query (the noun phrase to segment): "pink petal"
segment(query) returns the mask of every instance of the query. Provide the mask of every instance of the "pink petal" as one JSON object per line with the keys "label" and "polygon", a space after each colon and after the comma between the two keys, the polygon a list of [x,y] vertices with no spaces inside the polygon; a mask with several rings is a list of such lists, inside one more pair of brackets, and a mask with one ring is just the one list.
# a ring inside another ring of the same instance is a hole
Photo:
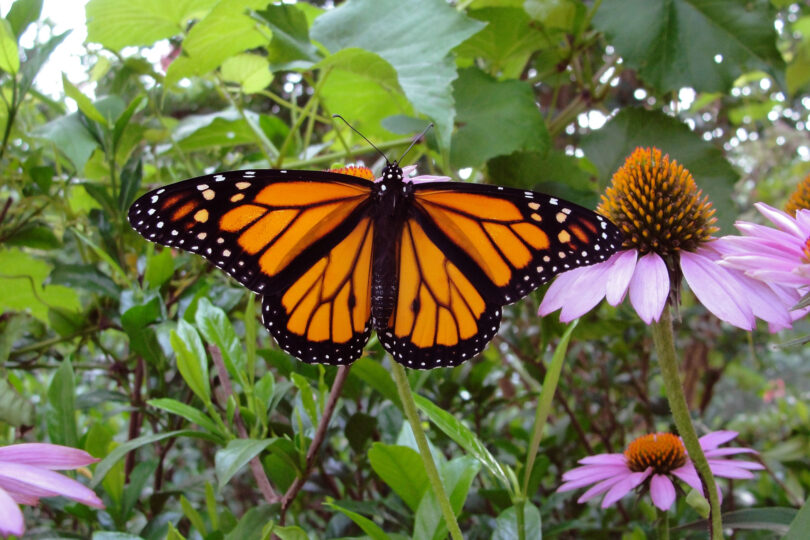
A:
{"label": "pink petal", "polygon": [[655,506],[664,511],[668,510],[674,502],[676,497],[676,492],[672,481],[666,475],[656,474],[652,476],[650,487],[650,494]]}
{"label": "pink petal", "polygon": [[680,265],[686,280],[695,295],[702,304],[718,318],[733,325],[746,330],[752,330],[755,325],[754,315],[750,307],[744,302],[745,292],[734,279],[730,271],[713,262],[710,258],[700,252],[694,253],[684,251],[680,252]]}
{"label": "pink petal", "polygon": [[545,316],[561,308],[567,301],[571,294],[571,286],[576,283],[581,273],[587,270],[587,267],[581,267],[558,275],[554,281],[549,287],[540,305],[538,312],[538,316]]}
{"label": "pink petal", "polygon": [[658,320],[666,303],[670,288],[670,282],[666,266],[662,258],[654,253],[649,253],[639,259],[629,286],[630,299],[631,303],[642,320],[647,324]]}
{"label": "pink petal", "polygon": [[17,504],[22,504],[31,506],[35,506],[39,504],[39,497],[33,495],[29,493],[24,494],[11,490],[6,487],[5,489],[8,494],[12,497]]}
{"label": "pink petal", "polygon": [[748,448],[731,447],[729,448],[721,448],[709,450],[704,450],[704,454],[707,458],[731,455],[742,454],[758,454],[758,452],[752,449]]}
{"label": "pink petal", "polygon": [[100,461],[84,451],[71,447],[40,443],[23,443],[0,447],[0,461],[7,461],[22,464],[32,465],[54,470],[66,470],[88,465]]}
{"label": "pink petal", "polygon": [[619,465],[588,465],[575,468],[566,472],[562,476],[563,480],[568,481],[605,473],[614,474],[628,472],[628,467],[624,464]]}
{"label": "pink petal", "polygon": [[575,489],[599,482],[609,478],[620,476],[625,476],[628,472],[628,468],[610,470],[606,469],[595,471],[590,471],[588,475],[564,476],[565,483],[557,490],[561,492]]}
{"label": "pink petal", "polygon": [[700,493],[703,494],[702,484],[696,470],[691,462],[688,462],[682,466],[671,471],[672,474]]}
{"label": "pink petal", "polygon": [[634,272],[638,256],[637,250],[625,250],[613,255],[608,261],[612,265],[607,277],[606,290],[606,300],[610,305],[615,306],[622,302],[627,291],[629,284]]}
{"label": "pink petal", "polygon": [[759,202],[754,204],[758,211],[776,225],[780,229],[786,232],[793,234],[800,238],[804,235],[801,230],[797,225],[795,219],[790,216],[786,213],[761,202]]}
{"label": "pink petal", "polygon": [[714,477],[720,477],[736,479],[748,479],[753,478],[753,474],[749,470],[731,465],[735,462],[727,461],[723,464],[716,462],[710,464],[710,468]]}
{"label": "pink petal", "polygon": [[589,266],[575,269],[559,275],[549,288],[539,308],[538,315],[544,316],[561,308],[560,321],[568,322],[581,316],[597,305],[605,293],[604,289],[605,285],[604,275],[608,267],[606,261]]}
{"label": "pink petal", "polygon": [[738,436],[738,432],[729,430],[722,430],[711,432],[699,438],[699,442],[700,446],[704,451],[714,449],[723,444],[732,440]]}
{"label": "pink petal", "polygon": [[602,508],[606,508],[620,499],[643,482],[651,474],[651,470],[649,469],[643,472],[634,473],[615,484],[609,489],[604,498],[601,505]]}
{"label": "pink petal", "polygon": [[767,284],[739,273],[735,277],[748,293],[747,299],[753,313],[756,317],[766,321],[776,329],[787,329],[792,327],[792,319],[787,305],[782,302],[780,296],[776,294],[772,288]]}
{"label": "pink petal", "polygon": [[22,512],[10,495],[0,488],[0,535],[7,536],[11,535],[22,536],[25,530],[25,527]]}
{"label": "pink petal", "polygon": [[61,495],[81,503],[98,508],[104,508],[103,504],[94,492],[87,487],[77,481],[50,470],[29,465],[18,464],[5,462],[0,462],[0,487],[8,484],[10,488],[23,494],[32,494],[36,496],[43,496],[36,494],[46,490],[51,496]]}
{"label": "pink petal", "polygon": [[608,490],[614,485],[620,482],[630,474],[627,475],[617,476],[605,480],[595,485],[585,492],[577,501],[579,503],[583,503],[603,493]]}
{"label": "pink petal", "polygon": [[585,464],[620,465],[626,466],[626,459],[623,453],[607,453],[605,454],[599,454],[582,458],[578,463]]}

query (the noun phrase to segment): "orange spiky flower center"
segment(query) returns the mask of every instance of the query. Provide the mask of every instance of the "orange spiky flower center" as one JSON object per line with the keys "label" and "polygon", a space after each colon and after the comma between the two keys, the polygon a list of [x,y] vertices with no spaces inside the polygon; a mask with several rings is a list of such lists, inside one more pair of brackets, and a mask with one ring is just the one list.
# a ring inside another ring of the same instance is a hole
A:
{"label": "orange spiky flower center", "polygon": [[611,184],[603,195],[597,211],[611,219],[624,233],[624,248],[639,250],[642,254],[654,252],[667,259],[672,259],[679,250],[694,251],[719,230],[715,225],[714,209],[708,199],[697,186],[689,171],[656,148],[645,148],[637,147],[613,176]]}
{"label": "orange spiky flower center", "polygon": [[372,181],[376,180],[373,173],[368,167],[350,165],[348,166],[328,169],[328,172],[344,174]]}
{"label": "orange spiky flower center", "polygon": [[798,210],[805,209],[810,209],[810,174],[808,174],[803,181],[798,184],[796,190],[791,195],[785,207],[786,212],[792,216],[794,216]]}
{"label": "orange spiky flower center", "polygon": [[685,448],[679,437],[670,433],[655,433],[639,437],[630,443],[624,453],[630,470],[634,472],[642,472],[651,467],[655,473],[665,474],[685,464],[687,458]]}

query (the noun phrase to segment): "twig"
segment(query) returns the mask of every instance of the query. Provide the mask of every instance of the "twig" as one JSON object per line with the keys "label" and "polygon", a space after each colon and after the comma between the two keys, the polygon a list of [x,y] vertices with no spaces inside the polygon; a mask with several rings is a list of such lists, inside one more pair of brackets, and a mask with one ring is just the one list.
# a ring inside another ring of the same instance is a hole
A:
{"label": "twig", "polygon": [[304,470],[295,480],[281,499],[281,512],[282,520],[287,509],[305,483],[313,467],[316,454],[324,439],[332,415],[346,379],[349,373],[350,366],[347,365],[339,367],[325,407],[312,441],[307,451]]}
{"label": "twig", "polygon": [[[270,505],[279,502],[280,498],[273,488],[269,481],[258,456],[254,456],[249,462],[252,473],[264,498]],[[213,345],[209,345],[208,350],[211,355],[221,383],[226,395],[230,397],[234,395],[232,385],[219,348]],[[247,439],[249,438],[245,425],[237,405],[234,410],[234,421],[240,438]]]}

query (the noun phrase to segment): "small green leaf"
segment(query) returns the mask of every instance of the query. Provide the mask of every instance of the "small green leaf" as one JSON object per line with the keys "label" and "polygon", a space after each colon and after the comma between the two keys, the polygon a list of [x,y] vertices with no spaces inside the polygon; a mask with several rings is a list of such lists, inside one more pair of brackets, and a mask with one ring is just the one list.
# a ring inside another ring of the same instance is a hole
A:
{"label": "small green leaf", "polygon": [[218,488],[221,490],[239,470],[253,458],[258,455],[274,441],[270,439],[257,440],[251,439],[236,439],[229,442],[226,448],[217,451],[215,457],[215,469],[218,480]]}
{"label": "small green leaf", "polygon": [[6,17],[17,39],[25,31],[28,26],[39,18],[42,8],[43,0],[16,0],[10,8]]}
{"label": "small green leaf", "polygon": [[72,98],[77,104],[80,111],[91,120],[104,127],[110,127],[110,122],[96,107],[93,102],[68,80],[64,73],[62,78],[64,89],[66,96]]}
{"label": "small green leaf", "polygon": [[295,385],[298,388],[303,407],[310,419],[312,426],[317,425],[318,419],[318,415],[313,392],[311,387],[307,378],[298,373],[292,373],[291,376],[292,381]]}
{"label": "small green leaf", "polygon": [[152,366],[159,366],[163,364],[164,356],[154,331],[149,325],[161,318],[161,299],[156,295],[141,303],[128,308],[121,316],[121,323],[122,327],[129,338],[130,349],[142,357]]}
{"label": "small green leaf", "polygon": [[19,52],[15,35],[9,22],[0,18],[0,69],[9,73],[15,74],[19,71],[20,65]]}
{"label": "small green leaf", "polygon": [[180,320],[176,332],[172,331],[170,335],[170,343],[176,354],[178,369],[191,390],[205,403],[210,403],[210,384],[208,374],[208,359],[202,341],[194,327],[184,320]]}
{"label": "small green leaf", "polygon": [[527,501],[523,504],[524,518],[524,528],[523,535],[519,535],[518,531],[517,506],[512,506],[500,513],[496,519],[495,529],[493,535],[492,540],[512,540],[519,537],[542,540],[542,524],[540,511],[532,503]]}
{"label": "small green leaf", "polygon": [[143,490],[152,479],[152,476],[157,468],[158,462],[155,458],[150,460],[139,462],[132,471],[127,484],[123,492],[123,496],[120,507],[120,514],[125,520],[131,517],[131,511],[137,503]]}
{"label": "small green leaf", "polygon": [[35,409],[33,404],[16,392],[12,386],[7,383],[5,379],[0,379],[0,421],[8,424],[16,428],[23,426],[30,426],[34,425],[35,419]]}
{"label": "small green leaf", "polygon": [[50,283],[67,286],[76,289],[80,289],[113,299],[119,298],[121,291],[120,287],[108,276],[99,270],[97,266],[92,264],[61,264],[53,269],[49,277]]}
{"label": "small green leaf", "polygon": [[379,362],[364,356],[357,360],[352,366],[349,377],[357,377],[380,394],[389,401],[402,410],[402,407],[397,388],[390,372]]}
{"label": "small green leaf", "polygon": [[235,528],[225,536],[225,540],[236,540],[265,538],[262,533],[266,526],[272,525],[272,519],[279,517],[279,504],[273,505],[263,505],[251,508],[241,516]]}
{"label": "small green leaf", "polygon": [[174,272],[174,259],[170,248],[163,248],[147,257],[147,262],[144,277],[151,288],[158,289],[169,280]]}
{"label": "small green leaf", "polygon": [[382,528],[369,519],[357,513],[342,507],[336,503],[331,501],[325,503],[325,505],[347,516],[365,533],[373,540],[390,540],[390,537],[384,532]]}
{"label": "small green leaf", "polygon": [[185,496],[181,494],[179,500],[184,516],[188,519],[192,526],[200,535],[204,535],[207,531],[204,520],[200,514],[192,505]]}
{"label": "small green leaf", "polygon": [[278,536],[280,540],[309,540],[310,538],[304,530],[296,526],[286,526],[282,527],[273,527],[272,532],[274,535]]}
{"label": "small green leaf", "polygon": [[60,285],[42,285],[53,268],[45,262],[17,248],[6,248],[0,250],[0,311],[27,311],[40,320],[47,323],[49,308],[62,308],[70,312],[80,311],[81,306],[76,291]]}
{"label": "small green leaf", "polygon": [[124,166],[120,174],[120,186],[118,202],[118,210],[125,214],[127,210],[134,201],[140,188],[143,175],[143,163],[141,158],[133,156]]}
{"label": "small green leaf", "polygon": [[271,65],[288,68],[308,68],[320,59],[321,55],[316,47],[310,42],[308,22],[305,15],[298,5],[282,4],[280,5],[271,5],[257,14],[265,20],[272,32],[272,39],[268,49],[268,59]]}
{"label": "small green leaf", "polygon": [[236,55],[226,59],[222,64],[221,69],[222,78],[226,81],[239,84],[244,93],[254,93],[262,90],[268,86],[271,82],[273,77],[266,57],[255,54],[244,53]]}
{"label": "small green leaf", "polygon": [[207,416],[199,409],[170,398],[161,398],[147,401],[148,405],[155,407],[180,416],[194,424],[199,426],[206,430],[210,433],[223,438],[224,443],[224,437],[216,422]]}
{"label": "small green leaf", "polygon": [[56,236],[51,228],[43,225],[38,225],[37,222],[28,222],[30,223],[20,228],[4,239],[4,244],[8,246],[24,246],[36,249],[48,250],[57,249],[63,245]]}
{"label": "small green leaf", "polygon": [[70,360],[66,358],[54,373],[48,389],[48,404],[47,417],[48,433],[53,443],[74,447],[78,447],[78,431],[76,423],[75,392],[74,374]]}
{"label": "small green leaf", "polygon": [[200,298],[195,315],[195,322],[206,341],[218,347],[228,370],[231,375],[238,379],[242,379],[242,371],[245,367],[246,359],[245,352],[241,342],[225,312],[220,308],[214,305],[206,298]]}
{"label": "small green leaf", "polygon": [[146,96],[139,94],[133,99],[121,115],[116,119],[113,130],[113,144],[116,148],[120,140],[133,115],[137,112],[146,101]]}
{"label": "small green leaf", "polygon": [[98,142],[81,122],[78,113],[74,113],[54,119],[43,126],[36,127],[33,132],[35,136],[53,143],[54,148],[63,153],[71,162],[77,172],[81,172],[94,150],[99,146]]}
{"label": "small green leaf", "polygon": [[414,512],[418,509],[419,504],[429,486],[429,482],[421,458],[417,452],[409,447],[389,445],[382,443],[374,443],[368,454],[369,463],[375,472]]}

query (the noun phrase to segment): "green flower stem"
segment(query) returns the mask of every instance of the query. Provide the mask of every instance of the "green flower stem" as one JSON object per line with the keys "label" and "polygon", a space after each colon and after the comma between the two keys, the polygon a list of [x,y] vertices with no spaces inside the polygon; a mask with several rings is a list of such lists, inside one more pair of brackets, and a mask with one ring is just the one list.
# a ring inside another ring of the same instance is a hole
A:
{"label": "green flower stem", "polygon": [[662,510],[658,509],[659,522],[658,523],[658,540],[670,540],[669,528],[668,513],[666,510]]}
{"label": "green flower stem", "polygon": [[404,367],[397,362],[392,362],[394,378],[406,417],[410,424],[428,477],[439,504],[450,534],[453,540],[464,540],[455,516],[429,449],[426,437],[421,425],[406,373]]}
{"label": "green flower stem", "polygon": [[668,308],[664,308],[660,321],[652,323],[653,339],[657,353],[660,370],[665,386],[667,396],[674,421],[690,458],[694,465],[701,480],[705,494],[709,501],[710,508],[711,540],[719,540],[723,538],[722,525],[719,500],[715,481],[707,460],[700,445],[697,434],[693,426],[678,371],[678,363],[674,346],[674,340],[671,316]]}

